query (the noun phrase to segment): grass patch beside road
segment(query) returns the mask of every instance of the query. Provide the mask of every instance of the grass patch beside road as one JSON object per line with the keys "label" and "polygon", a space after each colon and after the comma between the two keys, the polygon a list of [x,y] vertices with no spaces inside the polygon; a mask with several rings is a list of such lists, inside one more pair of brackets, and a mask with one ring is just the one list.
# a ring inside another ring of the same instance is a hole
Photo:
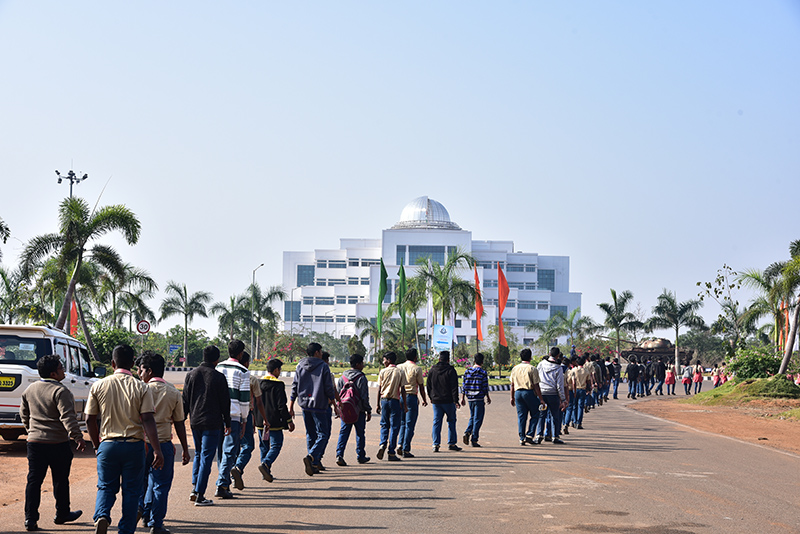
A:
{"label": "grass patch beside road", "polygon": [[[702,392],[689,399],[681,401],[688,404],[715,406],[736,406],[754,402],[774,401],[800,399],[800,388],[785,377],[780,376],[766,379],[758,379],[736,380],[730,381],[717,388]],[[800,407],[781,414],[787,417],[800,418]]]}

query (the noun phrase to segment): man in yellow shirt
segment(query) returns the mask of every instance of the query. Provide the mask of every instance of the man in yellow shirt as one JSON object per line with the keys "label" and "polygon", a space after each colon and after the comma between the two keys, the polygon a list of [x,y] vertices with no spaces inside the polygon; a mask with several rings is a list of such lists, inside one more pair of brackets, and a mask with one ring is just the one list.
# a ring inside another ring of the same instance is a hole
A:
{"label": "man in yellow shirt", "polygon": [[421,367],[417,365],[418,355],[416,348],[411,348],[406,353],[406,361],[396,366],[406,375],[405,393],[406,392],[407,409],[402,418],[398,439],[397,455],[408,458],[415,458],[411,451],[411,444],[414,434],[419,411],[419,399],[421,395],[423,408],[428,405],[424,385],[424,375]]}
{"label": "man in yellow shirt", "polygon": [[[122,514],[118,527],[119,534],[133,534],[136,527],[139,499],[144,489],[145,457],[144,435],[150,443],[159,443],[154,414],[155,410],[152,392],[146,384],[132,375],[131,370],[134,364],[134,350],[128,345],[119,345],[113,349],[112,360],[113,374],[92,385],[85,410],[87,417],[87,429],[97,456],[98,488],[94,518],[95,524],[95,534],[106,534],[111,520],[111,511],[122,483]],[[160,449],[155,447],[152,468],[159,469],[163,468],[164,456]]]}
{"label": "man in yellow shirt", "polygon": [[406,379],[405,373],[396,367],[396,353],[388,352],[383,357],[384,368],[379,373],[378,399],[376,412],[381,415],[380,445],[377,455],[378,460],[383,459],[388,443],[389,447],[388,461],[399,461],[396,451],[401,419],[407,410]]}
{"label": "man in yellow shirt", "polygon": [[[521,362],[514,367],[510,373],[511,389],[511,405],[516,407],[518,418],[518,429],[520,445],[535,444],[534,436],[539,417],[540,406],[546,405],[539,386],[540,381],[538,371],[531,363],[532,353],[530,349],[525,348],[520,353]],[[527,422],[530,416],[530,423]]]}

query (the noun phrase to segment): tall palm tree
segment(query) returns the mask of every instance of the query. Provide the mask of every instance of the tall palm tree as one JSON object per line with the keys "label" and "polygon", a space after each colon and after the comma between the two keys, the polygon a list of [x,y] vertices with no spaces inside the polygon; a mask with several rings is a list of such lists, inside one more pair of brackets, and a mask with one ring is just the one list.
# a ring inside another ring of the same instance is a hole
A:
{"label": "tall palm tree", "polygon": [[615,333],[617,356],[620,356],[620,348],[621,332],[629,332],[637,329],[642,328],[643,324],[629,309],[633,299],[632,291],[626,290],[619,294],[613,289],[611,289],[612,302],[608,303],[601,303],[597,306],[605,313],[604,326]]}
{"label": "tall palm tree", "polygon": [[265,329],[264,321],[274,328],[279,315],[272,307],[275,302],[287,300],[287,295],[282,286],[270,286],[265,293],[256,282],[248,288],[248,297],[250,308],[253,312],[255,324],[254,325],[256,337],[255,345],[252,349],[254,353],[253,359],[258,359],[259,355],[260,339],[260,335]]}
{"label": "tall palm tree", "polygon": [[26,245],[22,255],[22,271],[27,275],[39,260],[52,255],[58,256],[60,268],[65,271],[72,267],[72,273],[55,326],[62,330],[66,322],[71,302],[74,294],[84,257],[88,255],[98,264],[110,271],[121,274],[122,270],[122,262],[117,252],[111,247],[99,244],[89,245],[96,239],[112,231],[120,231],[128,245],[136,245],[140,234],[140,222],[133,212],[123,205],[113,205],[91,210],[85,200],[77,197],[64,199],[59,208],[59,232],[35,237]]}
{"label": "tall palm tree", "polygon": [[657,329],[673,329],[675,334],[675,367],[676,373],[680,373],[680,366],[678,340],[680,328],[684,327],[701,329],[707,327],[702,317],[695,313],[704,305],[701,300],[690,300],[683,302],[678,302],[674,293],[665,288],[657,300],[657,304],[652,309],[653,315],[645,324],[646,329],[650,332]]}
{"label": "tall palm tree", "polygon": [[206,306],[212,299],[212,295],[208,292],[200,291],[189,295],[185,284],[179,284],[173,281],[169,281],[165,290],[167,297],[162,302],[160,308],[161,320],[174,316],[183,316],[184,320],[184,332],[183,353],[184,361],[188,361],[188,326],[195,316],[208,317]]}
{"label": "tall palm tree", "polygon": [[434,307],[434,321],[436,321],[436,313],[441,311],[441,319],[443,325],[448,316],[469,316],[475,308],[475,287],[473,282],[463,279],[459,271],[468,271],[471,265],[475,264],[475,259],[469,254],[461,250],[448,255],[444,265],[433,262],[428,262],[422,257],[419,262],[420,266],[415,276],[410,278],[418,278],[422,280],[432,296]]}
{"label": "tall palm tree", "polygon": [[130,299],[136,291],[143,290],[137,297],[142,298],[151,298],[159,286],[146,270],[134,266],[128,263],[124,263],[120,272],[105,271],[100,277],[100,289],[99,300],[106,304],[110,299],[109,322],[113,327],[118,327],[120,323],[119,310],[118,304],[120,299],[126,296]]}
{"label": "tall palm tree", "polygon": [[557,313],[542,323],[536,322],[531,322],[525,327],[526,331],[535,332],[539,334],[537,341],[541,343],[545,352],[552,346],[554,340],[568,333],[564,325],[565,319],[563,314]]}
{"label": "tall palm tree", "polygon": [[591,317],[585,316],[579,316],[581,312],[581,308],[577,307],[565,317],[563,317],[562,327],[570,345],[572,345],[576,339],[581,340],[590,335],[602,329],[602,327],[594,322]]}
{"label": "tall palm tree", "polygon": [[786,371],[794,349],[794,341],[797,336],[800,320],[800,240],[795,240],[790,245],[790,254],[792,259],[783,266],[782,273],[784,292],[787,296],[787,301],[793,304],[793,308],[792,317],[790,323],[790,331],[787,337],[784,352],[784,356],[778,372],[783,375]]}
{"label": "tall palm tree", "polygon": [[129,331],[133,332],[133,322],[144,319],[154,324],[157,323],[157,318],[152,309],[148,306],[147,301],[154,297],[154,291],[141,287],[134,290],[129,290],[121,295],[118,303],[119,309],[120,320],[127,318]]}
{"label": "tall palm tree", "polygon": [[252,322],[248,298],[243,295],[235,295],[230,297],[228,303],[221,302],[217,302],[212,305],[210,309],[211,314],[219,317],[218,318],[220,333],[228,332],[229,336],[229,340],[234,340],[235,329],[246,326],[250,326]]}
{"label": "tall palm tree", "polygon": [[781,264],[773,264],[765,270],[750,269],[741,273],[738,279],[743,285],[757,291],[758,295],[749,305],[746,313],[748,321],[755,322],[764,317],[770,317],[772,321],[772,342],[777,346],[779,341],[778,337],[784,326],[784,312],[780,303],[785,298],[780,273],[783,267]]}
{"label": "tall palm tree", "polygon": [[13,270],[4,267],[0,265],[0,323],[13,324],[23,319],[25,315],[26,287],[23,280],[22,274],[18,268]]}
{"label": "tall palm tree", "polygon": [[[2,243],[5,244],[10,236],[10,229],[1,217],[0,220],[0,240],[2,240]],[[0,250],[0,260],[2,260],[2,250]]]}
{"label": "tall palm tree", "polygon": [[757,328],[756,323],[757,317],[754,313],[749,313],[747,309],[738,305],[738,303],[730,299],[726,298],[720,301],[721,305],[721,312],[715,322],[710,325],[712,334],[723,334],[727,341],[727,352],[732,356],[740,343],[746,340],[749,336],[757,334]]}

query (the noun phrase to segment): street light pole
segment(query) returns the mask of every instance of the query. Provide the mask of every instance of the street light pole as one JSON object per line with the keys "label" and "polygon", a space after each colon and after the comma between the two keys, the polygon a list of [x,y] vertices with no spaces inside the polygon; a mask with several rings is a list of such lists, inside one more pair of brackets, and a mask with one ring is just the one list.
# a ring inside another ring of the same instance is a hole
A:
{"label": "street light pole", "polygon": [[82,176],[78,176],[73,170],[69,170],[66,176],[62,176],[60,172],[57,169],[55,172],[58,177],[58,184],[62,183],[62,180],[65,179],[69,180],[70,186],[70,193],[69,198],[72,198],[73,194],[73,184],[77,184],[87,179],[88,179],[88,174],[84,173]]}
{"label": "street light pole", "polygon": [[252,273],[251,296],[250,295],[251,305],[251,328],[250,347],[253,352],[253,357],[254,361],[258,357],[257,350],[253,347],[254,341],[254,329],[253,325],[254,319],[254,305],[255,303],[253,297],[255,283],[255,279],[256,271],[265,265],[262,263],[253,270]]}
{"label": "street light pole", "polygon": [[295,287],[290,290],[290,336],[294,335],[293,334],[293,317],[294,303],[293,294],[295,290],[300,289],[299,287]]}

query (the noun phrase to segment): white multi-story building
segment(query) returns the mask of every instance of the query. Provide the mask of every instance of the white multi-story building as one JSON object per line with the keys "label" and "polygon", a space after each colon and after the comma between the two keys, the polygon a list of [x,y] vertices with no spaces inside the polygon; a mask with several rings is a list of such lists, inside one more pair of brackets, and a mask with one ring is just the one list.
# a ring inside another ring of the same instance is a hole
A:
{"label": "white multi-story building", "polygon": [[[482,321],[483,335],[487,337],[487,326],[498,322],[498,262],[506,277],[510,291],[503,319],[506,326],[524,343],[529,344],[537,337],[524,328],[531,322],[543,322],[558,312],[566,315],[581,305],[581,293],[569,292],[569,256],[542,256],[536,253],[515,252],[513,241],[474,241],[470,231],[462,229],[450,220],[448,212],[442,204],[427,197],[419,197],[407,204],[401,214],[400,221],[390,228],[383,230],[381,239],[341,239],[339,248],[299,252],[283,252],[283,286],[291,298],[284,305],[284,330],[298,333],[313,331],[326,332],[338,337],[349,337],[356,333],[354,324],[357,317],[376,318],[381,257],[388,273],[388,288],[384,303],[393,302],[397,288],[399,265],[403,264],[408,278],[416,274],[418,258],[429,258],[434,262],[443,263],[447,254],[457,250],[465,251],[476,259],[486,315]],[[477,336],[474,312],[470,318],[458,317],[455,322],[456,342],[469,342]],[[463,278],[473,280],[473,270],[464,270]],[[420,319],[424,318],[425,310],[420,310]]]}

